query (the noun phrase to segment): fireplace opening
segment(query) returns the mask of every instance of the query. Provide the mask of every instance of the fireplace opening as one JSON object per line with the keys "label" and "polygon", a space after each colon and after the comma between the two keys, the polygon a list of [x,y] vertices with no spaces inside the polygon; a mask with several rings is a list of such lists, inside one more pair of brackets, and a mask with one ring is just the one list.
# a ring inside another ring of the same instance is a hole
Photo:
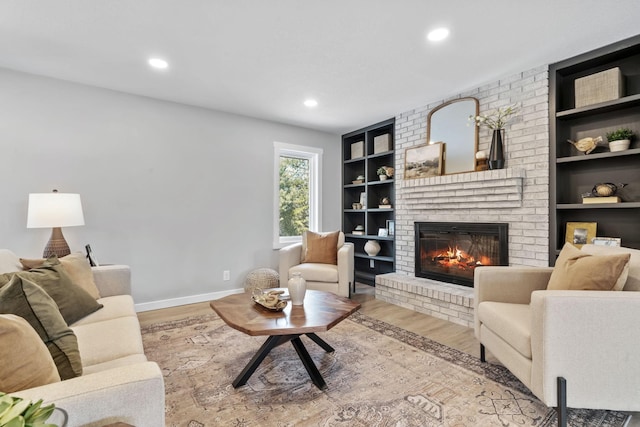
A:
{"label": "fireplace opening", "polygon": [[424,222],[415,222],[415,276],[421,277],[472,287],[475,268],[480,266],[499,265],[508,265],[508,224],[498,223]]}

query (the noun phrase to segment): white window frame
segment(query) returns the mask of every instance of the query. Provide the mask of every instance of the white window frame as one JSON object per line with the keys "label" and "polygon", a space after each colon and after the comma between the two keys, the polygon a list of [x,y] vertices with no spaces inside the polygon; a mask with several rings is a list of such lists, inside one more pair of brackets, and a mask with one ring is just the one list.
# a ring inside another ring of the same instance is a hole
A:
{"label": "white window frame", "polygon": [[322,165],[323,149],[314,147],[296,145],[278,142],[274,142],[274,182],[273,241],[273,249],[279,249],[292,243],[301,242],[303,236],[293,236],[281,237],[279,232],[280,200],[279,188],[280,182],[279,170],[280,166],[280,158],[284,156],[305,159],[309,160],[309,175],[310,179],[309,186],[310,191],[309,200],[309,230],[318,232],[322,230],[322,207],[321,203],[322,183]]}

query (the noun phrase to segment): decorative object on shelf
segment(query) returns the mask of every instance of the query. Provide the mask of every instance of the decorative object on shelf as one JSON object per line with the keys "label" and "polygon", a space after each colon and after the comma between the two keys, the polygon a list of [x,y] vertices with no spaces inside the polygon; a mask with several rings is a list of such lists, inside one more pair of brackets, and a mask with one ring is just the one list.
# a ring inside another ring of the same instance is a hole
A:
{"label": "decorative object on shelf", "polygon": [[374,137],[374,154],[382,153],[390,150],[390,135],[391,134],[388,133]]}
{"label": "decorative object on shelf", "polygon": [[355,210],[359,210],[363,208],[362,204],[355,202],[357,203],[352,203],[352,208]]}
{"label": "decorative object on shelf", "polygon": [[631,140],[634,136],[634,132],[628,128],[620,128],[614,131],[610,132],[606,134],[607,141],[609,142],[609,147],[611,152],[623,151],[629,148]]}
{"label": "decorative object on shelf", "polygon": [[360,194],[360,198],[359,203],[363,206],[361,207],[366,208],[367,204],[366,203],[366,192],[361,192]]}
{"label": "decorative object on shelf", "polygon": [[575,247],[580,248],[592,240],[596,236],[597,224],[596,222],[566,222],[566,232],[565,241],[574,245]]}
{"label": "decorative object on shelf", "polygon": [[354,159],[359,158],[364,156],[364,141],[357,141],[359,142],[352,143],[351,146],[351,159]]}
{"label": "decorative object on shelf", "polygon": [[395,234],[395,220],[386,220],[386,227],[388,231],[388,236],[394,236]]}
{"label": "decorative object on shelf", "polygon": [[500,169],[504,168],[505,161],[503,144],[504,134],[504,129],[509,120],[518,112],[518,108],[514,105],[502,107],[483,115],[471,116],[468,118],[474,121],[478,127],[484,126],[493,131],[492,139],[488,161],[489,169]]}
{"label": "decorative object on shelf", "polygon": [[392,208],[391,202],[389,198],[387,197],[383,197],[382,199],[381,197],[379,204],[379,208],[385,208],[387,209]]}
{"label": "decorative object on shelf", "polygon": [[364,227],[361,225],[357,225],[353,231],[352,234],[357,235],[364,235]]}
{"label": "decorative object on shelf", "polygon": [[355,180],[352,181],[352,184],[362,184],[364,182],[365,178],[363,175],[358,175]]}
{"label": "decorative object on shelf", "polygon": [[388,230],[385,228],[379,228],[378,231],[378,236],[381,237],[387,237],[388,235]]}
{"label": "decorative object on shelf", "polygon": [[437,143],[421,145],[405,149],[405,179],[410,179],[423,178],[442,175],[444,144],[440,142]]}
{"label": "decorative object on shelf", "polygon": [[585,153],[585,155],[589,154],[597,148],[599,144],[603,142],[603,137],[599,136],[595,138],[591,137],[586,137],[576,141],[570,140],[566,140],[577,148],[576,149],[580,151]]}
{"label": "decorative object on shelf", "polygon": [[380,245],[377,241],[373,240],[369,240],[365,243],[364,247],[364,251],[370,256],[375,256],[379,253],[381,249]]}
{"label": "decorative object on shelf", "polygon": [[306,282],[301,273],[297,272],[292,274],[294,275],[289,279],[288,284],[289,293],[292,305],[303,305],[304,299],[306,292]]}
{"label": "decorative object on shelf", "polygon": [[606,246],[619,247],[621,246],[621,238],[603,237],[596,237],[591,240],[592,245]]}
{"label": "decorative object on shelf", "polygon": [[594,186],[590,193],[586,193],[582,195],[583,204],[619,203],[622,201],[620,197],[616,195],[617,191],[627,185],[622,183],[616,185],[612,183],[599,183]]}
{"label": "decorative object on shelf", "polygon": [[381,166],[383,167],[378,168],[377,173],[378,176],[381,181],[385,180],[389,178],[393,177],[394,172],[394,168],[386,166]]}
{"label": "decorative object on shelf", "polygon": [[607,101],[618,99],[624,96],[624,80],[621,71],[619,67],[615,67],[607,70],[576,79],[574,83],[575,87],[575,108],[581,107]]}

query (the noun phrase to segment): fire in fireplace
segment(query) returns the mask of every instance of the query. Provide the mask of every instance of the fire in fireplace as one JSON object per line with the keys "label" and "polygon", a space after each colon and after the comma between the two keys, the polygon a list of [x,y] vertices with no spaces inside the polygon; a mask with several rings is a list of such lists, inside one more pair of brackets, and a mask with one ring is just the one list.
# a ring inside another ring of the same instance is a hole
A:
{"label": "fire in fireplace", "polygon": [[508,265],[508,224],[498,223],[424,222],[415,222],[415,276],[422,277],[472,287],[475,268],[479,266],[498,265]]}

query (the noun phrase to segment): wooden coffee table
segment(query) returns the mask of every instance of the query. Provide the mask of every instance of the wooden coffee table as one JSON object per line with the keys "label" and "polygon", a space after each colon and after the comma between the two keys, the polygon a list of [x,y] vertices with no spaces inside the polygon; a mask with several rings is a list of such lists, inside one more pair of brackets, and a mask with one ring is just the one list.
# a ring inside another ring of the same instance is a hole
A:
{"label": "wooden coffee table", "polygon": [[293,306],[290,301],[282,312],[271,311],[252,301],[250,293],[234,294],[209,302],[212,309],[231,327],[251,336],[269,336],[267,339],[232,384],[234,388],[244,385],[260,364],[273,348],[290,341],[297,353],[314,384],[321,389],[326,388],[326,384],[299,336],[306,335],[327,352],[333,352],[334,348],[315,334],[327,331],[360,308],[360,304],[329,292],[307,290],[303,306]]}

